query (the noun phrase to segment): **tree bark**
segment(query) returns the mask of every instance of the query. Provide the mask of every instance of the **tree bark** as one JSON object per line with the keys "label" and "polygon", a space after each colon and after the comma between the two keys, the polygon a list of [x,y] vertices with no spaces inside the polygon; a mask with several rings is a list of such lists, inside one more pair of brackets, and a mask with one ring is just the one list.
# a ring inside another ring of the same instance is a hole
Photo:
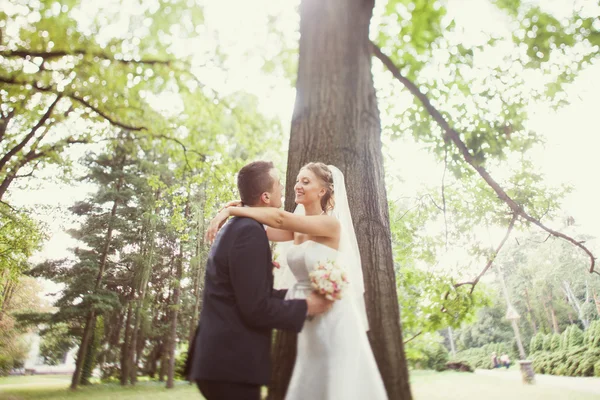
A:
{"label": "tree bark", "polygon": [[538,331],[533,310],[531,306],[529,295],[527,288],[525,286],[525,297],[527,309],[529,316],[529,321],[532,327],[533,332],[534,336]]}
{"label": "tree bark", "polygon": [[194,299],[195,299],[192,312],[192,317],[189,334],[188,341],[191,345],[197,326],[202,299],[203,287],[202,283],[203,281],[205,270],[204,266],[206,261],[205,260],[204,252],[205,245],[204,232],[206,228],[205,223],[204,213],[206,205],[206,192],[207,186],[205,181],[203,188],[199,220],[202,222],[198,224],[198,228],[195,252],[195,258],[196,268],[193,274],[194,278]]}
{"label": "tree bark", "polygon": [[[349,201],[363,265],[367,307],[370,326],[369,339],[390,399],[411,400],[407,368],[405,360],[393,262],[387,198],[386,193],[380,135],[381,131],[379,115],[371,70],[371,46],[369,40],[369,28],[374,2],[366,0],[302,0],[300,7],[300,49],[296,98],[291,130],[288,159],[287,182],[291,184],[303,164],[310,161],[320,161],[337,166],[345,175]],[[269,399],[283,399],[293,366],[295,349],[293,335],[278,333],[274,353],[272,384],[269,391]],[[292,210],[294,206],[293,185],[288,184],[286,191],[286,210]]]}
{"label": "tree bark", "polygon": [[552,325],[554,333],[560,334],[560,329],[559,331],[558,323],[555,310],[551,302],[550,301],[549,306],[550,310],[552,319]]}
{"label": "tree bark", "polygon": [[[178,307],[179,309],[180,291],[181,282],[183,275],[184,241],[180,239],[179,248],[179,252],[176,263],[176,271],[173,294],[171,324],[171,328],[168,352],[168,358],[169,360],[167,382],[166,387],[170,389],[174,387],[175,363],[177,339]],[[189,217],[190,209],[190,204],[189,193],[184,213],[186,221]]]}
{"label": "tree bark", "polygon": [[131,345],[132,335],[131,323],[133,311],[132,302],[128,301],[127,311],[127,315],[125,321],[125,329],[123,342],[121,350],[121,369],[120,384],[123,386],[127,385],[130,374],[131,366],[131,354],[133,350]]}

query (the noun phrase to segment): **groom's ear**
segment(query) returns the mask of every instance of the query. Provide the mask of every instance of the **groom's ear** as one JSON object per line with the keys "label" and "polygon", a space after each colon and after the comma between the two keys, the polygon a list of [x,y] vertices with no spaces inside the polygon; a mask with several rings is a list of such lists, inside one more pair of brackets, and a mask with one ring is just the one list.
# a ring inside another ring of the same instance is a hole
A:
{"label": "groom's ear", "polygon": [[265,192],[263,194],[262,192],[260,199],[261,203],[268,205],[270,204],[270,197],[271,197],[269,193]]}

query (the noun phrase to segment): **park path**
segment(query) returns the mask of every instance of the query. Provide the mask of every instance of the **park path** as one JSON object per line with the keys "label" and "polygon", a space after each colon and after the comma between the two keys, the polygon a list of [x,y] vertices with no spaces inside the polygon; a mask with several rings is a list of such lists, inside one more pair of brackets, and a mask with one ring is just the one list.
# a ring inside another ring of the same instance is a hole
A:
{"label": "park path", "polygon": [[[600,400],[600,378],[588,377],[571,377],[547,375],[536,374],[535,378],[536,382],[536,385],[542,385],[548,387],[562,388],[585,393],[598,394]],[[479,369],[475,371],[476,374],[486,376],[494,377],[499,379],[503,379],[514,382],[521,382],[521,376],[518,368],[513,368],[508,370],[504,369],[490,370],[485,370]]]}

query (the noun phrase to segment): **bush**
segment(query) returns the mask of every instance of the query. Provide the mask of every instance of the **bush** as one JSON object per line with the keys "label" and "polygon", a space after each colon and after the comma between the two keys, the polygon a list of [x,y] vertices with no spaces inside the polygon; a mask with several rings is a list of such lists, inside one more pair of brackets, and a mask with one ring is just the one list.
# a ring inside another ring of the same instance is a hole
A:
{"label": "bush", "polygon": [[516,360],[518,357],[513,348],[512,343],[503,342],[505,343],[492,343],[479,348],[473,348],[458,352],[456,356],[451,360],[454,362],[465,362],[473,368],[476,369],[492,369],[493,367],[491,360],[491,356],[493,352],[497,353],[498,357],[505,353],[508,354],[511,360]]}
{"label": "bush", "polygon": [[449,359],[449,355],[447,349],[443,345],[439,345],[434,351],[429,358],[428,363],[428,369],[433,369],[437,371],[443,371],[446,369],[446,365]]}
{"label": "bush", "polygon": [[543,346],[544,336],[541,332],[538,332],[537,334],[532,337],[530,344],[530,353],[533,354],[539,352],[543,350]]}
{"label": "bush", "polygon": [[544,336],[543,341],[543,351],[551,351],[552,334],[548,334]]}
{"label": "bush", "polygon": [[0,331],[0,339],[6,339],[4,340],[0,340],[0,376],[8,375],[12,369],[18,368],[22,368],[27,357],[28,351],[28,346],[21,338],[9,337],[2,337],[4,333]]}
{"label": "bush", "polygon": [[581,346],[567,351],[561,350],[557,352],[540,352],[535,355],[533,362],[534,372],[541,374],[547,374],[567,376],[575,376],[586,377],[593,376],[597,373],[596,366],[600,357],[600,350],[596,349],[589,349],[583,346]]}
{"label": "bush", "polygon": [[600,320],[596,320],[591,323],[589,327],[584,334],[584,345],[590,348],[600,348]]}
{"label": "bush", "polygon": [[188,349],[188,345],[184,345],[177,348],[177,353],[175,359],[175,379],[185,380],[188,378],[184,376],[185,366],[187,361]]}
{"label": "bush", "polygon": [[569,336],[569,349],[572,349],[581,346],[583,346],[583,333],[579,327],[575,325],[571,325],[568,329],[570,329]]}
{"label": "bush", "polygon": [[441,371],[446,369],[446,364],[448,361],[448,351],[443,344],[443,339],[438,333],[427,333],[417,337],[405,345],[405,348],[407,361],[410,367],[416,369],[431,369]]}
{"label": "bush", "polygon": [[561,346],[561,338],[560,334],[554,333],[551,338],[550,351],[555,352],[560,350]]}

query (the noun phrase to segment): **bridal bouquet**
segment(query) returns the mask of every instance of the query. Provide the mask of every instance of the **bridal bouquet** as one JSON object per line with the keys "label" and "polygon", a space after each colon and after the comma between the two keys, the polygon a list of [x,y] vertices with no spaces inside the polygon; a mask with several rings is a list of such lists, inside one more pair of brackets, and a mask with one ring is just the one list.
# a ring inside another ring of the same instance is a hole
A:
{"label": "bridal bouquet", "polygon": [[347,276],[346,271],[336,263],[330,260],[323,262],[318,262],[310,273],[309,275],[312,288],[319,293],[323,295],[330,300],[338,300],[342,298],[345,289],[349,282]]}

